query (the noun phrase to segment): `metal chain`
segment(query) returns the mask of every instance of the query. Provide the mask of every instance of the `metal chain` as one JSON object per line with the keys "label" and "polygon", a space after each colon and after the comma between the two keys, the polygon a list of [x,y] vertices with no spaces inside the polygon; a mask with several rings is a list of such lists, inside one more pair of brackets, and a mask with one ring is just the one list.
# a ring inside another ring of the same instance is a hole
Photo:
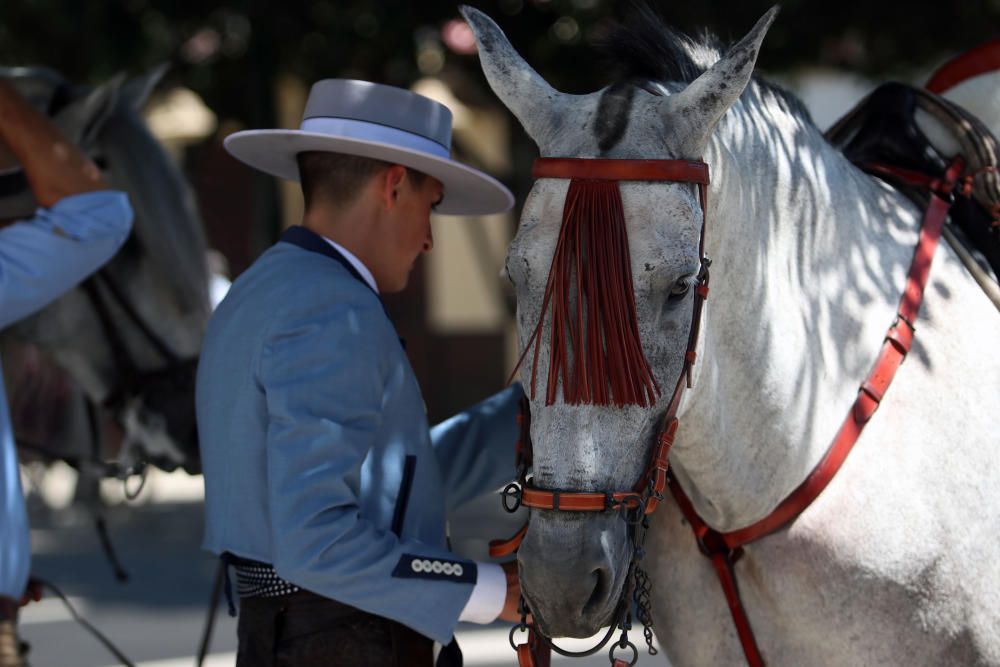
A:
{"label": "metal chain", "polygon": [[643,633],[650,655],[655,655],[659,652],[653,645],[653,621],[651,611],[651,590],[649,576],[637,565],[635,572],[635,587],[634,598],[636,606],[636,618],[643,626]]}
{"label": "metal chain", "polygon": [[[641,568],[641,561],[645,553],[644,546],[646,536],[649,526],[649,516],[644,514],[640,526],[636,529],[634,537],[635,544],[634,563],[634,586],[633,597],[636,608],[636,618],[643,626],[643,634],[647,645],[648,653],[652,655],[657,655],[658,651],[653,645],[653,621],[651,607],[651,584],[648,574]],[[650,492],[653,492],[651,481],[650,486]]]}
{"label": "metal chain", "polygon": [[[635,617],[643,626],[643,633],[649,655],[657,655],[658,651],[653,645],[653,622],[651,608],[651,586],[649,576],[639,565],[645,553],[644,544],[649,524],[645,509],[650,498],[655,497],[660,501],[664,497],[656,491],[653,479],[649,479],[644,492],[615,503],[609,498],[607,509],[619,511],[627,526],[633,550],[621,602],[621,614],[618,626],[612,625],[601,642],[588,651],[570,652],[559,647],[526,620],[530,612],[522,595],[519,600],[520,622],[512,627],[509,636],[510,645],[516,652],[519,648],[514,639],[515,634],[532,632],[555,652],[567,657],[583,657],[594,653],[606,645],[617,628],[621,630],[621,637],[610,646],[609,660],[616,665],[616,651],[632,648],[632,657],[628,664],[635,665],[638,660],[638,649],[628,638],[628,631],[632,629],[632,615],[628,601],[631,596],[635,606]],[[516,464],[518,481],[508,484],[501,493],[501,502],[507,512],[515,512],[521,505],[523,489],[528,481],[529,462],[523,457],[523,452],[519,450]]]}

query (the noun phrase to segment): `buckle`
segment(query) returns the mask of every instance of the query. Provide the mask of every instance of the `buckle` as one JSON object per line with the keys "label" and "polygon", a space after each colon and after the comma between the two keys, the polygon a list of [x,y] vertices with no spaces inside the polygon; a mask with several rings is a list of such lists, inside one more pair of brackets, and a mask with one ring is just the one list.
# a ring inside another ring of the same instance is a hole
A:
{"label": "buckle", "polygon": [[708,274],[710,268],[713,262],[709,257],[703,256],[701,260],[701,265],[699,271],[696,278],[699,284],[705,283],[705,278]]}
{"label": "buckle", "polygon": [[[610,649],[609,658],[613,665],[627,664],[628,667],[631,667],[637,664],[639,653],[637,647],[630,641],[626,640],[623,635],[622,642],[613,643]],[[616,651],[625,651],[631,648],[632,654],[631,660],[627,661],[623,658],[615,658]]]}
{"label": "buckle", "polygon": [[732,549],[727,545],[721,534],[714,530],[706,527],[706,530],[696,535],[696,539],[700,550],[704,556],[711,558],[717,555],[722,555],[728,560],[733,563],[737,562],[743,554],[743,549],[739,547]]}
{"label": "buckle", "polygon": [[[511,482],[501,491],[501,502],[505,511],[509,513],[513,513],[517,511],[521,504],[522,500],[522,489],[517,483]],[[513,497],[513,505],[510,505],[508,499]]]}
{"label": "buckle", "polygon": [[[645,506],[648,507],[651,501],[657,504],[663,501],[665,497],[661,491],[657,489],[656,482],[653,476],[650,476],[647,482],[647,487],[645,493],[646,498],[645,501]],[[664,481],[666,477],[666,472],[664,469]]]}
{"label": "buckle", "polygon": [[607,494],[609,501],[608,508],[621,512],[623,520],[628,524],[634,526],[642,522],[645,515],[645,502],[642,496],[637,493],[631,493],[623,496],[621,500],[615,501],[610,492]]}

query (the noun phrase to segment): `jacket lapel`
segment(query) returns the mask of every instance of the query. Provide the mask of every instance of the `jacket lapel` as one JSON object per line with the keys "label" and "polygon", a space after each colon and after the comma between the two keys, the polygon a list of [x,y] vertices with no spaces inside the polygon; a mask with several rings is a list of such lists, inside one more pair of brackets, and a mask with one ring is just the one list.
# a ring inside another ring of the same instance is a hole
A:
{"label": "jacket lapel", "polygon": [[316,233],[302,226],[291,226],[281,236],[280,241],[290,243],[306,250],[324,255],[340,263],[350,274],[354,278],[371,291],[371,287],[354,267],[343,255]]}

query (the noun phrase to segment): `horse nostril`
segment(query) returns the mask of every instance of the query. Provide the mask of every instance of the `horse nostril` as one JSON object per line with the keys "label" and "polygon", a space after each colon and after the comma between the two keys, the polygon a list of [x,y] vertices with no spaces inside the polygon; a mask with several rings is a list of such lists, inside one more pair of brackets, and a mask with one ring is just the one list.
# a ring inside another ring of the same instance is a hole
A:
{"label": "horse nostril", "polygon": [[594,579],[594,589],[584,607],[582,612],[586,615],[603,610],[609,590],[611,577],[609,572],[604,567],[593,570],[592,575]]}

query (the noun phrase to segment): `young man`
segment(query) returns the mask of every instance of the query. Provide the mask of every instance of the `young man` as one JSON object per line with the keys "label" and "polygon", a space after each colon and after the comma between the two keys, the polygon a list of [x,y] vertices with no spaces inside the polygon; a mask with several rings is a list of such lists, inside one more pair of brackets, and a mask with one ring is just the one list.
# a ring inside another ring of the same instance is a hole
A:
{"label": "young man", "polygon": [[447,509],[497,487],[508,479],[521,389],[514,386],[430,431],[416,378],[378,294],[403,290],[417,256],[432,249],[430,213],[483,214],[508,210],[513,200],[508,190],[489,176],[450,160],[451,113],[444,106],[405,90],[361,81],[323,80],[312,86],[300,130],[251,130],[228,136],[225,146],[235,157],[264,172],[301,182],[306,204],[303,224],[290,229],[237,280],[209,323],[198,372],[197,406],[206,491],[206,548],[234,564],[241,598],[238,665],[433,665],[433,642],[446,646],[438,665],[457,653],[452,640],[457,621],[491,622],[499,616],[515,619],[519,588],[514,567],[472,562],[448,552],[445,531]]}
{"label": "young man", "polygon": [[[27,202],[24,207],[0,201],[0,329],[33,313],[82,280],[110,259],[128,236],[133,214],[125,194],[109,190],[95,165],[61,135],[60,130],[27,103],[10,83],[0,78],[0,179],[6,187],[25,178],[33,196],[14,200]],[[36,590],[27,591],[30,565],[29,533],[5,391],[0,381],[0,667],[16,667],[24,663],[15,628],[18,606],[40,593]]]}

